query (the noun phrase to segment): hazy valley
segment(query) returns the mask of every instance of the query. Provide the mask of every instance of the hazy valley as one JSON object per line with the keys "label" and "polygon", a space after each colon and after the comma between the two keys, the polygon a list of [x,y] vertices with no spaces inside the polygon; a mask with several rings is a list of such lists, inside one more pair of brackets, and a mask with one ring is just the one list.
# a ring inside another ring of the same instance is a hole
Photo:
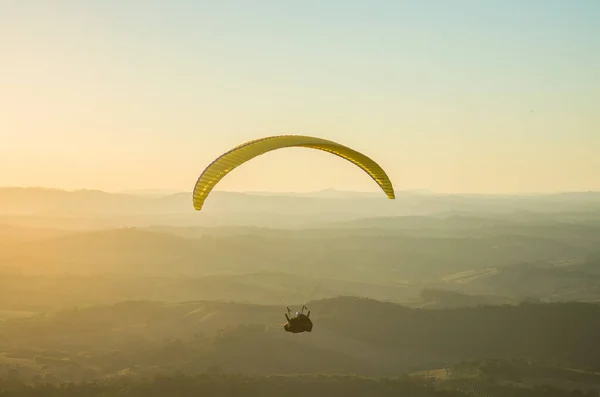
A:
{"label": "hazy valley", "polygon": [[[522,390],[537,394],[600,391],[600,356],[594,352],[600,328],[600,196],[594,193],[553,195],[534,197],[441,196],[424,193],[403,193],[393,210],[382,205],[382,199],[324,191],[328,197],[227,194],[215,195],[205,215],[190,211],[189,195],[148,196],[32,189],[1,189],[0,240],[0,374],[16,394],[19,382],[52,383],[101,381],[109,389],[116,379],[142,379],[179,374],[185,378],[161,378],[163,382],[205,382],[196,376],[214,377],[214,382],[236,372],[269,389],[282,382],[306,382],[295,374],[340,374],[339,382],[366,382],[370,378],[394,378],[392,390],[414,387],[415,395],[443,393],[504,395]],[[310,334],[291,335],[282,331],[285,305],[296,308],[306,302],[314,314],[315,330]],[[275,374],[290,378],[263,378]],[[247,359],[260,356],[260,363]]]}

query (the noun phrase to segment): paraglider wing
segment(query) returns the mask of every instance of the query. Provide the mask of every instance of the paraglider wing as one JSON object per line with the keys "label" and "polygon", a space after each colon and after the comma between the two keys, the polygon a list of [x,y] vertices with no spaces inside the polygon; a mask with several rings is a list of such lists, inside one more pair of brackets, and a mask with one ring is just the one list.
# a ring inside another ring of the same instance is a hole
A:
{"label": "paraglider wing", "polygon": [[375,162],[365,155],[352,149],[332,141],[314,137],[295,135],[283,135],[263,138],[247,142],[234,148],[215,159],[203,172],[197,181],[193,193],[193,205],[196,210],[201,210],[204,202],[216,184],[226,175],[234,169],[246,162],[262,154],[275,150],[288,147],[301,147],[321,150],[343,158],[351,162],[370,175],[390,199],[395,199],[394,189],[391,182],[383,169]]}

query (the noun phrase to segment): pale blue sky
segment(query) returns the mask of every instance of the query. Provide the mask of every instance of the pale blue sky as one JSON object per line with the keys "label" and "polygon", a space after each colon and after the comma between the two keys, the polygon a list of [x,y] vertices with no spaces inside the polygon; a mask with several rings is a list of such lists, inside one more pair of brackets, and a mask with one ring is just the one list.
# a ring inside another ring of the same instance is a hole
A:
{"label": "pale blue sky", "polygon": [[[108,189],[162,188],[190,190],[202,169],[220,153],[244,141],[267,135],[303,134],[329,138],[367,153],[387,170],[397,189],[426,189],[445,192],[534,192],[568,190],[600,190],[600,0],[410,1],[160,1],[57,1],[0,0],[0,185],[18,185]],[[306,191],[326,188],[377,190],[368,176],[339,158],[305,149],[287,149],[261,157],[230,174],[218,187],[228,190]]]}

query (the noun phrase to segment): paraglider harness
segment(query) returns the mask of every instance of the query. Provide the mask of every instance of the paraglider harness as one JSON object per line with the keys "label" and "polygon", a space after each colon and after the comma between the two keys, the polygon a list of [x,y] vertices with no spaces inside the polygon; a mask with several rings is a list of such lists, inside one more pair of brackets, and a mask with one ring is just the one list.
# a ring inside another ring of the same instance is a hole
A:
{"label": "paraglider harness", "polygon": [[[312,331],[313,324],[309,317],[310,315],[310,310],[304,304],[300,313],[296,312],[296,317],[290,317],[291,311],[288,306],[287,308],[286,306],[287,312],[285,315],[287,322],[284,326],[285,331],[295,333],[308,332]],[[304,309],[308,310],[306,314],[304,314]]]}

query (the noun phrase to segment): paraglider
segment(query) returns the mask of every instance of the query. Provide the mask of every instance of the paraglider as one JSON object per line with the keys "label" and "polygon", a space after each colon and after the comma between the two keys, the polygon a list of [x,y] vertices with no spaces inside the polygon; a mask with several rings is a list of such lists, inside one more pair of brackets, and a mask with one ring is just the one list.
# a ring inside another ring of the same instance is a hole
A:
{"label": "paraglider", "polygon": [[390,200],[395,198],[394,190],[392,184],[384,170],[374,161],[365,155],[355,150],[332,141],[314,137],[295,135],[281,135],[262,138],[247,142],[232,149],[217,158],[202,172],[195,185],[193,193],[193,205],[196,210],[201,210],[206,199],[217,183],[226,175],[234,169],[246,162],[258,156],[274,150],[290,147],[301,147],[321,150],[346,159],[360,168],[370,176],[379,186]]}
{"label": "paraglider", "polygon": [[[332,141],[315,137],[295,135],[281,135],[256,139],[237,146],[218,157],[206,167],[196,182],[193,192],[193,205],[196,210],[201,211],[205,201],[213,189],[229,172],[248,161],[256,157],[271,151],[289,147],[300,147],[320,150],[340,157],[356,165],[370,176],[384,192],[389,199],[396,199],[392,183],[380,165],[365,155],[355,150]],[[296,316],[292,316],[288,306],[285,316],[287,321],[284,326],[284,331],[293,333],[312,332],[313,324],[310,318],[310,311],[304,304],[300,313],[296,311]],[[305,308],[308,312],[304,313]]]}
{"label": "paraglider", "polygon": [[[310,310],[304,304],[300,312],[296,312],[296,317],[290,317],[291,312],[288,306],[287,308],[286,306],[287,312],[285,315],[287,321],[284,326],[284,330],[287,332],[296,333],[308,332],[312,332],[313,324],[309,317],[310,317]],[[303,314],[305,309],[308,311],[307,314]]]}

